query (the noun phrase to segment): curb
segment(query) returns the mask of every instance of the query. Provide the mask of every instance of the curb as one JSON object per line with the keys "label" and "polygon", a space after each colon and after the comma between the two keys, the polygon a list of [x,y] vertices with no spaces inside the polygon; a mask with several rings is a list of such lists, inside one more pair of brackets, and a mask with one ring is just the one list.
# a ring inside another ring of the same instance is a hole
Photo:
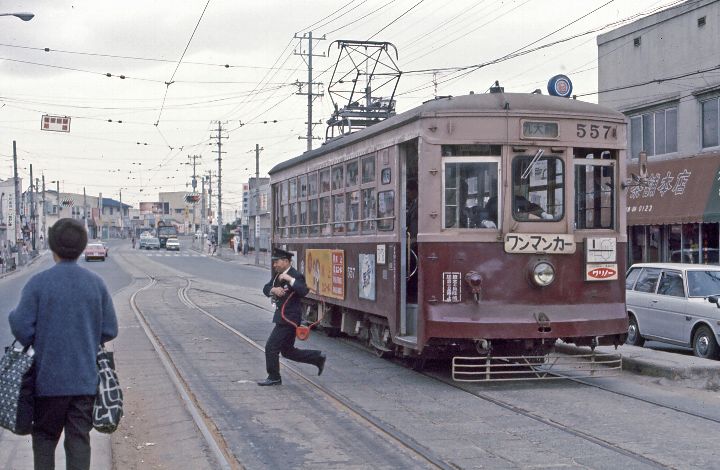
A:
{"label": "curb", "polygon": [[[630,346],[623,346],[618,351],[611,347],[599,347],[595,350],[606,354],[615,359],[622,358],[622,370],[645,376],[664,378],[674,381],[695,380],[704,380],[701,388],[716,389],[720,386],[720,362],[711,360],[685,356],[667,352]],[[555,347],[558,352],[569,355],[590,354],[590,347],[579,347],[559,342]]]}

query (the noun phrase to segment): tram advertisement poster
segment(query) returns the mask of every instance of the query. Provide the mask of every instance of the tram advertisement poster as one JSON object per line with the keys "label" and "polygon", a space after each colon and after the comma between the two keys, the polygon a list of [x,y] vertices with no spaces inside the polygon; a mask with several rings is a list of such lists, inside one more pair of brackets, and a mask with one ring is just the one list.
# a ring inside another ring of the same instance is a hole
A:
{"label": "tram advertisement poster", "polygon": [[376,281],[375,254],[359,254],[359,270],[360,274],[359,279],[359,297],[363,299],[372,300],[372,301],[376,300],[376,294],[375,289]]}
{"label": "tram advertisement poster", "polygon": [[305,254],[305,275],[308,286],[312,292],[322,296],[337,299],[344,299],[345,295],[345,286],[344,277],[345,269],[344,250],[322,249],[308,249]]}

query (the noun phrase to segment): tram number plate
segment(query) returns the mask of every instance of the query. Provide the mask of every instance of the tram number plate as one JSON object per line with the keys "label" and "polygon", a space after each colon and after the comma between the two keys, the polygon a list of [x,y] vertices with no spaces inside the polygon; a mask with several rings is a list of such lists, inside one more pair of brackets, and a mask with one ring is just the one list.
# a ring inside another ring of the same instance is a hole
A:
{"label": "tram number plate", "polygon": [[504,238],[504,249],[506,253],[524,253],[571,254],[575,253],[576,247],[573,235],[563,234],[506,234]]}

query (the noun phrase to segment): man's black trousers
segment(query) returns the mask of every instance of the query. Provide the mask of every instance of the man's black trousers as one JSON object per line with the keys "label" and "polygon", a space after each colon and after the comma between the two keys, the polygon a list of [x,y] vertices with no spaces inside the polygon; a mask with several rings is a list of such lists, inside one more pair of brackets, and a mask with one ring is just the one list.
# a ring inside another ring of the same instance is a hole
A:
{"label": "man's black trousers", "polygon": [[317,350],[306,350],[295,348],[294,343],[296,338],[294,326],[286,324],[276,324],[265,345],[266,367],[269,379],[276,380],[281,378],[280,373],[279,354],[288,359],[298,362],[312,364],[317,366],[321,359],[321,351]]}

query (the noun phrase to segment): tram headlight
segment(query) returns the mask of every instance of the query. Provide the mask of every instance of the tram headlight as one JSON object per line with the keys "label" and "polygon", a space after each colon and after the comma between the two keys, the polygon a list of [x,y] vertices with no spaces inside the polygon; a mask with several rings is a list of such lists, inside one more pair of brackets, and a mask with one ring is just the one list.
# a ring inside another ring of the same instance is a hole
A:
{"label": "tram headlight", "polygon": [[544,287],[550,285],[554,281],[555,277],[555,270],[552,264],[548,262],[544,261],[540,261],[533,267],[531,275],[531,279],[536,285],[540,287]]}

